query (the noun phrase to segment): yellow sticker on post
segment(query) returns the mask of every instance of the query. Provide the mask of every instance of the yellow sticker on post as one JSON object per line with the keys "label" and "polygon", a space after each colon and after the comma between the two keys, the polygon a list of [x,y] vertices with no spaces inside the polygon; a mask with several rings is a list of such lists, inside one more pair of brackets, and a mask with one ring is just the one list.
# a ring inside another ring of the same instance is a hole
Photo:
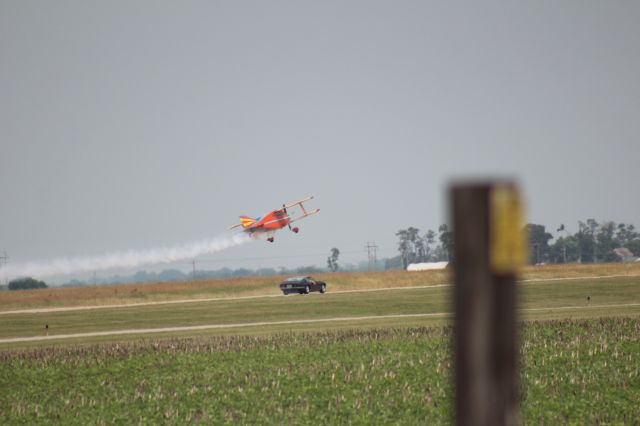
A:
{"label": "yellow sticker on post", "polygon": [[501,275],[516,274],[526,261],[526,249],[523,232],[523,208],[517,188],[512,184],[497,184],[490,192],[489,262],[492,272]]}

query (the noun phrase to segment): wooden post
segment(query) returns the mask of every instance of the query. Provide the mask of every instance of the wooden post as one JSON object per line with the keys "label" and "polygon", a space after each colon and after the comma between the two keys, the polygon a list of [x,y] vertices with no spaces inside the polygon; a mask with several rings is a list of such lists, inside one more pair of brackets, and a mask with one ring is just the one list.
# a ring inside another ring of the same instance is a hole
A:
{"label": "wooden post", "polygon": [[452,219],[454,238],[453,259],[454,281],[454,337],[453,342],[455,357],[455,420],[458,425],[510,425],[519,424],[517,406],[517,358],[516,277],[518,267],[524,262],[524,247],[522,233],[521,207],[515,184],[508,183],[475,183],[454,185],[451,189]]}

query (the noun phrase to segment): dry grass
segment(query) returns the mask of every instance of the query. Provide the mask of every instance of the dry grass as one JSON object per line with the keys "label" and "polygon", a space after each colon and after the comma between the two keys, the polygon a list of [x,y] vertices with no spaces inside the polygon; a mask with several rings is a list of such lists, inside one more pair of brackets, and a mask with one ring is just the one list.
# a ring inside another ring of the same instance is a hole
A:
{"label": "dry grass", "polygon": [[156,282],[68,288],[53,288],[19,291],[9,291],[0,293],[0,310],[19,307],[47,307],[84,305],[88,303],[98,305],[136,303],[148,301],[160,301],[176,299],[195,299],[217,297],[245,296],[261,294],[277,293],[277,285],[283,277],[273,276],[271,277],[248,277],[228,279],[214,279],[166,282]]}
{"label": "dry grass", "polygon": [[[270,276],[247,277],[228,279],[211,279],[170,282],[155,282],[139,284],[127,284],[70,288],[53,288],[0,293],[0,310],[6,310],[29,307],[45,307],[123,304],[184,299],[200,299],[218,297],[237,297],[276,294],[280,293],[278,284],[288,276]],[[317,279],[325,280],[332,290],[350,290],[375,288],[419,286],[448,283],[448,273],[444,271],[410,272],[402,271],[390,271],[388,272],[356,273],[329,273],[314,275]]]}
{"label": "dry grass", "polygon": [[523,280],[532,279],[568,278],[581,277],[615,276],[619,275],[628,276],[640,275],[640,262],[630,262],[628,263],[587,264],[548,265],[532,266],[525,267],[521,275]]}
{"label": "dry grass", "polygon": [[[74,288],[53,288],[23,291],[0,292],[0,311],[4,311],[30,307],[53,307],[95,305],[127,304],[184,299],[195,299],[235,297],[279,294],[278,285],[286,276],[267,276],[265,277],[247,277],[228,279],[210,279],[173,282],[159,282],[139,284],[128,284]],[[449,270],[415,272],[397,271],[361,273],[348,273],[344,272],[319,274],[314,276],[327,282],[331,291],[438,285],[450,283]],[[580,265],[554,265],[528,266],[523,269],[521,276],[523,280],[538,279],[588,277],[617,275],[632,276],[640,276],[640,263]]]}

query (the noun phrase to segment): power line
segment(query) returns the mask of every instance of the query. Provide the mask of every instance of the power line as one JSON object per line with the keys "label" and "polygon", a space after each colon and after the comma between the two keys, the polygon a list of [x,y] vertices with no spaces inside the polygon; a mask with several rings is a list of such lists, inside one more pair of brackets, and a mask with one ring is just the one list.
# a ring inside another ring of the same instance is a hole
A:
{"label": "power line", "polygon": [[378,246],[373,242],[367,242],[367,244],[365,247],[366,251],[367,250],[369,265],[369,271],[371,271],[375,269],[377,262],[377,250]]}

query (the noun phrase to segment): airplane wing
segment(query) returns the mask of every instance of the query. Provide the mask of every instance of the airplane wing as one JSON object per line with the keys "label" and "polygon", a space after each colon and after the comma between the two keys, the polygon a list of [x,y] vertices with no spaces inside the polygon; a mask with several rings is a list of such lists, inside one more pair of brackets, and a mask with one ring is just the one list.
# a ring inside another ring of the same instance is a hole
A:
{"label": "airplane wing", "polygon": [[314,214],[318,213],[321,209],[316,209],[311,211],[307,211],[305,208],[303,203],[313,199],[313,196],[310,196],[306,198],[290,204],[283,207],[283,210],[287,208],[298,206],[299,206],[302,211],[302,215],[291,219],[290,222],[291,223],[307,217]]}
{"label": "airplane wing", "polygon": [[284,206],[283,207],[281,210],[290,208],[296,206],[300,205],[302,208],[302,204],[314,198],[313,196],[310,196],[306,198],[289,204]]}
{"label": "airplane wing", "polygon": [[321,209],[316,209],[308,212],[305,208],[304,203],[314,198],[313,195],[289,204],[283,206],[279,211],[285,211],[290,208],[295,207],[299,207],[302,211],[302,215],[295,217],[290,216],[288,213],[287,218],[289,218],[291,223],[307,217],[314,214],[318,213]]}
{"label": "airplane wing", "polygon": [[305,218],[314,214],[318,213],[320,210],[319,208],[312,211],[304,211],[304,214],[300,216],[294,218],[290,220],[290,223],[292,223]]}

